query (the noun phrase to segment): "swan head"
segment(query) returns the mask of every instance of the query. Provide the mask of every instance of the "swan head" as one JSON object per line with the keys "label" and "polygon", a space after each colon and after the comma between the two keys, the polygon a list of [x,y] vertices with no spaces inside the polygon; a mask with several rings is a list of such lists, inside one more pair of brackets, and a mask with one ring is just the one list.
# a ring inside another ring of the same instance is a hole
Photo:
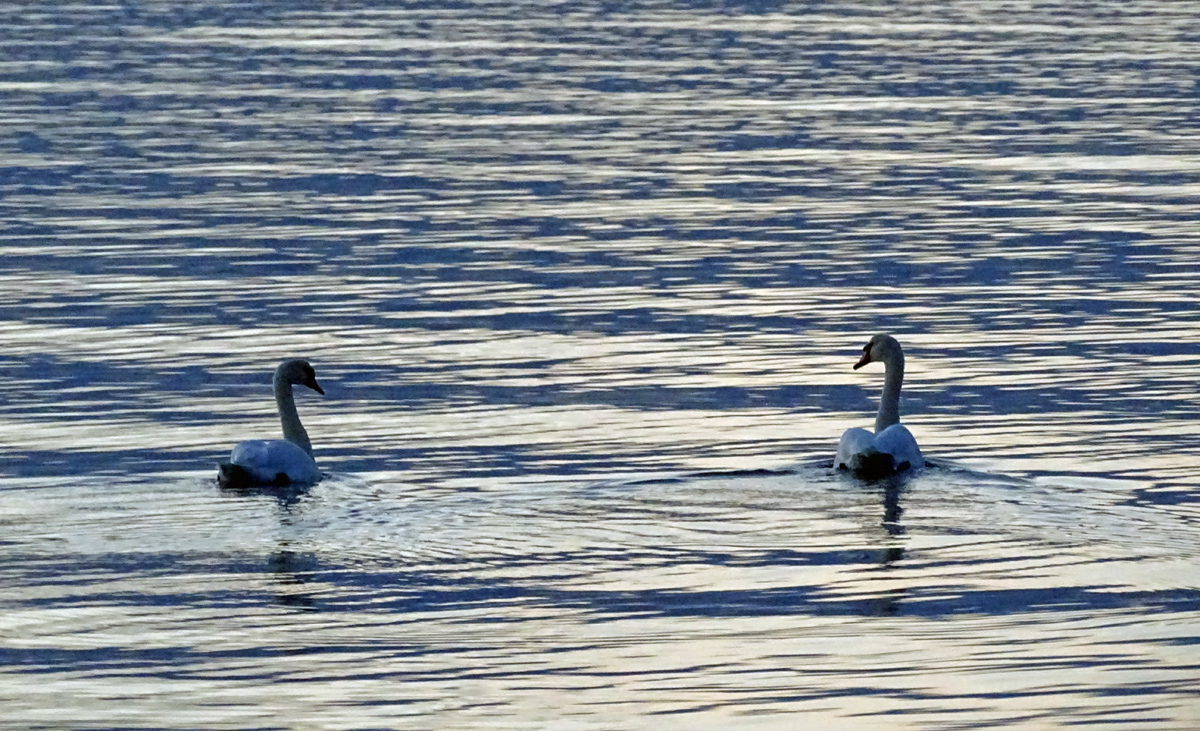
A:
{"label": "swan head", "polygon": [[285,381],[286,383],[306,386],[320,394],[324,395],[324,391],[317,382],[313,367],[304,359],[289,359],[280,364],[276,371],[276,379]]}
{"label": "swan head", "polygon": [[888,334],[877,334],[863,347],[863,355],[853,368],[856,370],[871,362],[887,362],[898,358],[903,359],[901,346],[897,340]]}

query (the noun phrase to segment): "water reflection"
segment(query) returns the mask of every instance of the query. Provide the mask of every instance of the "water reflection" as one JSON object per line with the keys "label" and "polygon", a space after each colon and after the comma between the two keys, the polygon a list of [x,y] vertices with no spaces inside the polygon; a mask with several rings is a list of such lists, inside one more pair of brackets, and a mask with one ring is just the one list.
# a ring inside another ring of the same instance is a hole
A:
{"label": "water reflection", "polygon": [[[877,535],[880,546],[877,552],[879,568],[887,570],[897,566],[905,557],[903,538],[907,531],[900,521],[903,511],[901,504],[901,494],[912,475],[897,475],[878,480],[874,486],[882,496],[883,516],[879,526],[883,531]],[[868,601],[865,613],[869,616],[895,616],[902,611],[903,602],[908,593],[907,586],[885,579],[882,583],[886,587]]]}
{"label": "water reflection", "polygon": [[275,601],[282,606],[294,609],[313,611],[317,609],[313,594],[306,589],[314,557],[310,555],[299,554],[289,549],[285,542],[278,551],[269,557],[268,566],[277,579],[278,585]]}
{"label": "water reflection", "polygon": [[[905,535],[905,529],[900,520],[902,509],[900,499],[901,486],[896,478],[889,478],[883,488],[883,500],[884,512],[882,526],[889,539],[895,540]],[[902,544],[886,546],[883,550],[880,563],[886,567],[900,560],[905,556]]]}

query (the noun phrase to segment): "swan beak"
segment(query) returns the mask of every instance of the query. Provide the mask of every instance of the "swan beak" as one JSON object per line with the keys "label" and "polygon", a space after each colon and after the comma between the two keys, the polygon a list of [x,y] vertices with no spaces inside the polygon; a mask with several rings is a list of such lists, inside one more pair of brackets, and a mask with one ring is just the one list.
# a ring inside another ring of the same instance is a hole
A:
{"label": "swan beak", "polygon": [[322,395],[326,395],[323,390],[318,383],[314,377],[305,381],[303,384],[304,385]]}
{"label": "swan beak", "polygon": [[856,370],[871,362],[870,354],[869,351],[864,353],[861,359],[854,365],[853,369]]}

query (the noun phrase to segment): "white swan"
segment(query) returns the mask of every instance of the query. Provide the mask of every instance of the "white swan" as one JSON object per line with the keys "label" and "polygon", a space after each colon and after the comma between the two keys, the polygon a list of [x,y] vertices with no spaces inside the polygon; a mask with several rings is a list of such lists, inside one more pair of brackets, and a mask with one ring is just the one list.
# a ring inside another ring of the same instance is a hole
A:
{"label": "white swan", "polygon": [[289,359],[280,364],[275,372],[273,382],[274,394],[282,425],[284,440],[253,440],[241,442],[233,448],[229,462],[219,464],[218,482],[224,487],[241,487],[257,485],[282,485],[294,483],[314,483],[320,480],[321,475],[313,457],[310,440],[300,421],[293,397],[292,384],[303,385],[323,395],[325,391],[317,384],[313,367],[302,359]]}
{"label": "white swan", "polygon": [[907,469],[924,467],[925,463],[915,439],[906,427],[899,423],[899,399],[904,373],[904,357],[900,343],[889,335],[880,334],[873,337],[864,348],[862,357],[854,367],[855,370],[871,362],[883,361],[885,368],[885,381],[875,426],[875,434],[861,428],[849,428],[841,438],[835,460],[835,467],[848,469],[861,476],[871,478],[900,472]]}

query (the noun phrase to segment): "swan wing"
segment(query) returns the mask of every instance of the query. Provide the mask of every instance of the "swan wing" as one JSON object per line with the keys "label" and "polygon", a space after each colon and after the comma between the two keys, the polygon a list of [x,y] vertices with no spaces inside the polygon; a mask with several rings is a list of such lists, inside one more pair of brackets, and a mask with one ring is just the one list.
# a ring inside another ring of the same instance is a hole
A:
{"label": "swan wing", "polygon": [[876,442],[875,435],[865,429],[859,428],[852,428],[845,431],[841,438],[837,452],[834,467],[839,468],[857,469],[856,464],[860,461],[861,455],[873,454],[876,450]]}
{"label": "swan wing", "polygon": [[320,472],[314,460],[300,446],[285,440],[251,440],[242,442],[235,446],[231,454],[230,462],[246,471],[254,480],[265,484],[277,482],[280,474],[284,475],[289,483],[312,483],[320,480]]}
{"label": "swan wing", "polygon": [[906,427],[898,423],[892,425],[875,435],[875,446],[878,451],[892,455],[897,470],[903,470],[905,462],[911,468],[921,468],[925,466],[922,454],[914,437]]}

